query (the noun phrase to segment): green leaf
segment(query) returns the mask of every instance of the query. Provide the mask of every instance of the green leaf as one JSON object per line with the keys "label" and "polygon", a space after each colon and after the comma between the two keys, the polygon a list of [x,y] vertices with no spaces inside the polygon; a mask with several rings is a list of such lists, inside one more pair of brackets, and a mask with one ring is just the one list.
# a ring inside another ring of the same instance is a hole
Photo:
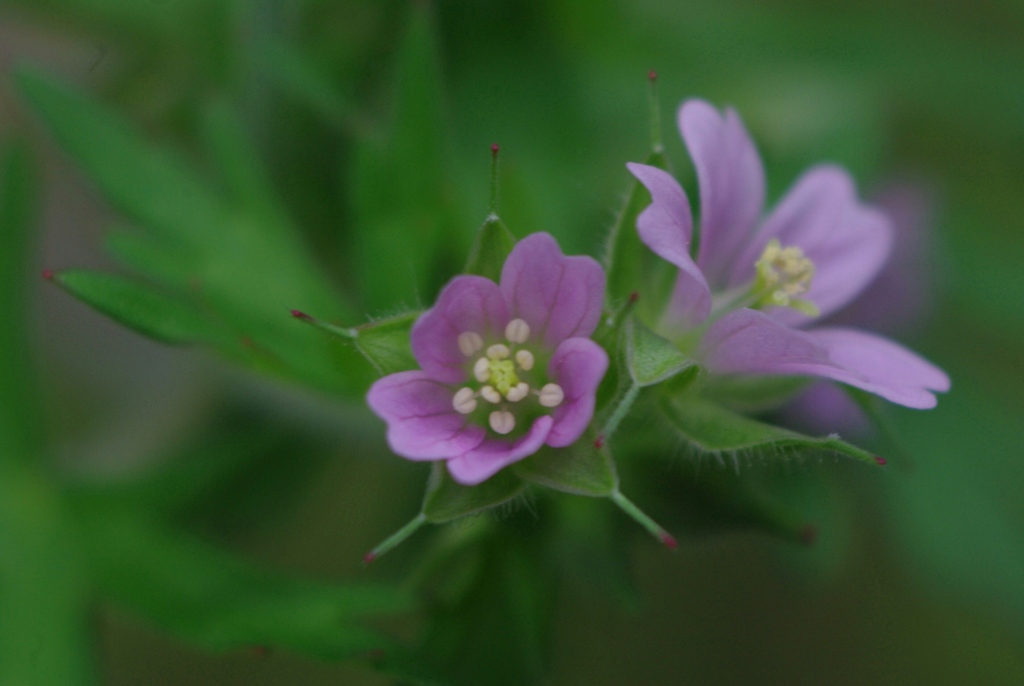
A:
{"label": "green leaf", "polygon": [[290,44],[282,40],[266,39],[258,53],[264,72],[276,86],[320,116],[328,123],[340,129],[353,129],[354,107],[349,99],[339,91],[336,77],[322,69],[321,65],[304,52],[301,46]]}
{"label": "green leaf", "polygon": [[743,416],[708,401],[690,396],[669,398],[662,403],[663,412],[674,429],[693,446],[704,452],[720,455],[724,453],[734,454],[745,451],[771,452],[814,450],[831,452],[872,465],[878,465],[875,456],[834,436],[814,438]]}
{"label": "green leaf", "polygon": [[464,486],[454,481],[449,474],[443,462],[437,462],[434,466],[424,499],[422,513],[431,523],[442,523],[489,509],[507,502],[520,495],[525,488],[525,483],[506,468],[477,486]]}
{"label": "green leaf", "polygon": [[197,238],[217,227],[223,211],[215,196],[190,174],[182,159],[168,151],[156,149],[140,140],[125,122],[101,105],[56,82],[36,68],[22,67],[17,70],[17,82],[30,105],[51,129],[62,147],[81,163],[117,208],[163,235]]}
{"label": "green leaf", "polygon": [[412,598],[394,588],[368,584],[328,584],[291,578],[263,569],[128,508],[112,508],[107,501],[78,500],[77,511],[88,522],[86,543],[100,589],[115,600],[182,638],[212,650],[227,650],[242,647],[262,646],[286,648],[320,659],[338,660],[359,657],[374,649],[402,650],[393,640],[363,625],[363,618],[406,612],[412,608]]}
{"label": "green leaf", "polygon": [[387,129],[357,142],[352,184],[357,260],[366,303],[371,311],[385,311],[400,306],[414,306],[420,297],[431,297],[443,278],[460,266],[451,259],[458,252],[452,238],[459,235],[450,225],[452,213],[445,180],[444,147],[445,140],[440,67],[430,4],[412,3],[408,23],[396,57],[392,114]]}
{"label": "green leaf", "polygon": [[67,270],[55,275],[55,282],[74,296],[115,320],[144,335],[159,341],[174,344],[216,343],[226,341],[229,336],[225,330],[197,311],[191,304],[161,292],[140,282],[116,275],[85,270]]}
{"label": "green leaf", "polygon": [[660,383],[686,370],[696,368],[696,362],[680,351],[673,343],[653,332],[636,318],[631,316],[627,319],[624,330],[625,342],[625,359],[631,377],[638,386],[645,387]]}
{"label": "green leaf", "polygon": [[564,448],[544,447],[535,454],[513,465],[512,471],[523,480],[557,490],[580,495],[599,497],[607,497],[618,489],[618,480],[613,460],[606,448],[596,448],[592,439],[581,439],[572,445]]}
{"label": "green leaf", "polygon": [[[608,279],[607,284],[607,298],[612,303],[627,300],[634,292],[640,295],[638,306],[651,320],[660,315],[675,275],[675,270],[666,262],[655,255],[641,242],[636,227],[636,219],[651,202],[650,194],[644,186],[630,176],[630,190],[626,202],[613,227],[608,240],[604,262]],[[668,162],[664,152],[651,152],[645,163],[668,171]]]}
{"label": "green leaf", "polygon": [[35,179],[26,148],[19,145],[0,148],[0,309],[4,318],[0,331],[0,401],[0,461],[25,462],[35,457],[42,445],[44,434],[33,374],[27,323],[28,268],[35,261],[30,258],[31,237],[34,224]]}
{"label": "green leaf", "polygon": [[82,686],[92,684],[88,613],[90,605],[88,571],[79,543],[80,533],[66,513],[55,491],[43,478],[24,469],[12,470],[0,466],[0,618],[0,683],[31,686]]}
{"label": "green leaf", "polygon": [[410,334],[412,326],[419,316],[420,312],[410,312],[398,316],[377,321],[354,328],[354,343],[356,347],[377,370],[382,375],[420,368],[413,355],[410,344]]}
{"label": "green leaf", "polygon": [[497,283],[500,279],[502,268],[506,259],[514,247],[516,240],[500,218],[495,214],[490,214],[478,232],[472,249],[463,273],[477,275],[485,277]]}
{"label": "green leaf", "polygon": [[545,556],[536,554],[541,541],[524,539],[522,532],[511,531],[506,527],[495,527],[488,538],[461,552],[470,559],[470,573],[459,586],[459,593],[446,593],[431,609],[423,650],[461,685],[518,686],[540,683],[547,670],[554,613],[550,611],[555,600],[557,572],[545,563]]}

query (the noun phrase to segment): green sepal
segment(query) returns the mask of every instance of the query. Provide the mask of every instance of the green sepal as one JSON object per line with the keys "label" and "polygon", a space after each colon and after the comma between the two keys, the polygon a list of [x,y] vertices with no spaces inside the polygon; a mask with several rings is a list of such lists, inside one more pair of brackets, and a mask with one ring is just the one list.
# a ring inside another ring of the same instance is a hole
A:
{"label": "green sepal", "polygon": [[506,259],[516,244],[515,238],[499,217],[492,213],[485,220],[478,232],[475,241],[464,269],[464,273],[482,276],[496,282],[500,281],[502,268]]}
{"label": "green sepal", "polygon": [[813,382],[806,377],[792,376],[753,376],[731,375],[710,378],[702,390],[705,396],[717,403],[742,413],[751,413],[762,412],[777,408],[808,387]]}
{"label": "green sepal", "polygon": [[879,464],[874,455],[834,436],[819,438],[810,437],[787,429],[764,423],[736,413],[713,403],[693,396],[667,398],[662,404],[663,413],[675,430],[693,446],[703,452],[719,455],[751,451],[773,453],[810,450],[831,452],[875,466]]}
{"label": "green sepal", "polygon": [[383,375],[420,368],[411,350],[410,339],[411,328],[419,316],[420,312],[411,312],[352,328],[355,335],[354,343],[359,352]]}
{"label": "green sepal", "polygon": [[608,497],[618,489],[618,478],[612,457],[605,447],[597,448],[592,436],[587,436],[564,448],[543,447],[536,453],[512,465],[511,470],[525,481],[568,493],[596,497]]}
{"label": "green sepal", "polygon": [[[636,229],[637,218],[651,202],[650,194],[644,186],[630,176],[630,189],[626,202],[609,235],[604,261],[607,277],[607,299],[612,303],[625,301],[634,293],[639,294],[638,308],[650,319],[659,316],[669,295],[676,271],[669,263],[658,257],[643,244]],[[667,158],[662,151],[654,151],[644,163],[667,171],[669,167]]]}
{"label": "green sepal", "polygon": [[118,322],[149,338],[171,344],[212,344],[223,343],[229,335],[221,326],[201,313],[187,301],[159,290],[142,282],[114,274],[87,270],[71,269],[54,275],[54,282],[75,297]]}
{"label": "green sepal", "polygon": [[443,523],[469,515],[475,514],[510,501],[522,493],[527,485],[509,469],[504,469],[480,484],[473,486],[465,486],[458,483],[450,476],[444,462],[435,462],[423,502],[422,513],[430,523]]}
{"label": "green sepal", "polygon": [[625,339],[625,362],[632,380],[642,388],[660,383],[687,370],[696,370],[698,364],[682,352],[671,342],[652,331],[632,315],[626,320],[623,334]]}

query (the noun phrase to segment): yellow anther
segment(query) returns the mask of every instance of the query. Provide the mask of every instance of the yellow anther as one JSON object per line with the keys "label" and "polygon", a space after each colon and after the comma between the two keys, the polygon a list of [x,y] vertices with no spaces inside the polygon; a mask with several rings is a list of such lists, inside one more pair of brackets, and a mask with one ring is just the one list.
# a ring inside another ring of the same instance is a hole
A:
{"label": "yellow anther", "polygon": [[760,296],[757,304],[791,307],[804,311],[815,309],[813,303],[797,298],[809,291],[815,271],[814,264],[799,247],[792,246],[783,248],[778,240],[773,238],[767,244],[761,256],[756,263],[757,276],[754,291]]}
{"label": "yellow anther", "polygon": [[474,411],[477,406],[477,402],[474,391],[470,387],[465,387],[457,391],[453,399],[453,406],[455,410],[461,414],[468,414]]}
{"label": "yellow anther", "polygon": [[515,372],[515,363],[511,360],[504,359],[502,360],[491,360],[489,364],[490,373],[489,378],[490,383],[502,394],[507,394],[510,389],[518,384],[519,380]]}
{"label": "yellow anther", "polygon": [[486,357],[481,357],[475,364],[473,369],[474,377],[480,382],[486,382],[490,377],[490,362]]}
{"label": "yellow anther", "polygon": [[541,405],[551,408],[558,406],[564,399],[564,391],[558,384],[550,383],[542,387],[539,394],[539,401]]}
{"label": "yellow anther", "polygon": [[500,402],[502,398],[501,394],[492,386],[486,385],[480,389],[480,394],[484,399],[493,404],[496,404]]}
{"label": "yellow anther", "polygon": [[494,431],[500,434],[508,434],[514,429],[515,423],[515,417],[511,412],[505,411],[495,411],[490,413],[489,418],[489,424]]}
{"label": "yellow anther", "polygon": [[487,348],[487,357],[493,360],[501,360],[510,357],[510,349],[505,344],[494,344]]}
{"label": "yellow anther", "polygon": [[522,319],[518,318],[510,321],[506,327],[506,338],[513,343],[523,343],[529,338],[531,330],[529,324]]}
{"label": "yellow anther", "polygon": [[483,348],[483,341],[481,335],[475,332],[463,332],[458,337],[458,345],[463,355],[469,357],[478,351]]}

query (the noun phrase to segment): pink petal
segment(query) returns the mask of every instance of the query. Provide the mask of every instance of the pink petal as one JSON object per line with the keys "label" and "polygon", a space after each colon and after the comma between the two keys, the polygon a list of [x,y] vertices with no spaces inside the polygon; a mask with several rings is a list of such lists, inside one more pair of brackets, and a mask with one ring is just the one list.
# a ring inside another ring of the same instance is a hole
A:
{"label": "pink petal", "polygon": [[374,383],[368,392],[367,401],[371,409],[388,424],[387,439],[392,452],[412,460],[432,460],[449,458],[477,448],[485,438],[485,431],[482,427],[466,423],[466,417],[456,412],[452,406],[453,391],[447,386],[432,379],[424,371],[408,371],[385,376]]}
{"label": "pink petal", "polygon": [[523,318],[531,327],[531,341],[542,341],[544,346],[553,350],[563,341],[572,337],[588,337],[595,329],[601,316],[605,285],[605,275],[599,264],[591,258],[583,256],[564,257],[554,238],[547,233],[534,233],[520,241],[506,260],[502,272],[500,288],[508,305],[510,318]]}
{"label": "pink petal", "polygon": [[678,114],[678,124],[697,172],[700,196],[701,218],[699,264],[709,282],[716,290],[724,287],[736,258],[750,238],[763,210],[765,198],[765,182],[763,166],[756,148],[738,115],[730,108],[722,115],[712,105],[700,100],[690,100],[682,104]]}
{"label": "pink petal", "polygon": [[[845,170],[831,165],[820,165],[805,172],[767,218],[757,236],[740,258],[731,278],[732,287],[754,279],[756,262],[770,238],[777,238],[784,247],[793,246],[800,247],[815,265],[815,273],[809,292],[801,297],[811,300],[825,316],[849,302],[875,278],[888,258],[892,243],[892,229],[886,216],[879,211],[860,202],[857,197],[854,182]],[[769,313],[784,322],[795,325],[809,321],[808,317],[790,308],[779,308]]]}
{"label": "pink petal", "polygon": [[505,301],[497,285],[484,277],[463,275],[453,278],[442,290],[434,306],[418,319],[411,331],[411,345],[414,356],[422,368],[431,378],[448,383],[460,383],[467,379],[470,362],[459,349],[458,336],[465,332],[477,332],[485,340],[504,338],[504,328],[509,319]]}
{"label": "pink petal", "polygon": [[543,416],[535,420],[528,433],[514,442],[491,438],[487,438],[477,447],[459,456],[449,460],[447,464],[449,472],[456,482],[469,486],[479,484],[492,476],[505,467],[534,453],[543,446],[551,430],[553,422],[551,416]]}
{"label": "pink petal", "polygon": [[710,372],[722,374],[782,374],[816,376],[849,384],[880,396],[895,403],[918,409],[928,409],[937,403],[932,391],[943,391],[949,388],[948,377],[940,370],[905,348],[883,338],[862,332],[845,329],[830,329],[808,332],[794,330],[761,312],[750,310],[739,310],[724,317],[710,327],[701,344],[701,357]]}
{"label": "pink petal", "polygon": [[564,390],[565,398],[553,413],[554,425],[547,439],[547,444],[554,447],[565,447],[575,442],[585,431],[593,416],[597,389],[607,369],[609,361],[607,354],[600,346],[587,338],[572,338],[563,342],[557,349],[548,366],[548,376]]}
{"label": "pink petal", "polygon": [[668,311],[669,325],[690,329],[707,319],[711,306],[711,294],[704,276],[690,255],[690,244],[692,236],[692,219],[689,203],[683,190],[672,176],[663,170],[647,165],[628,163],[627,168],[651,193],[652,203],[638,217],[636,225],[641,241],[657,255],[675,266],[680,270]]}

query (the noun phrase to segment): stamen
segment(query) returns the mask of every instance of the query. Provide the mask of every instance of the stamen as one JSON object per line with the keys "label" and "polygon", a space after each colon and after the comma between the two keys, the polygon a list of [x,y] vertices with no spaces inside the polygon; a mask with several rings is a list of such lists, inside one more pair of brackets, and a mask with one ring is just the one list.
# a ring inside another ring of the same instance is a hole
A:
{"label": "stamen", "polygon": [[469,357],[478,351],[483,348],[483,341],[481,336],[475,332],[463,332],[458,337],[458,343],[460,350],[464,356]]}
{"label": "stamen", "polygon": [[814,264],[799,247],[791,246],[783,248],[779,240],[773,238],[767,244],[760,258],[756,263],[757,277],[754,291],[759,294],[759,304],[787,307],[793,307],[802,311],[809,309],[816,309],[810,301],[796,299],[801,295],[809,291],[815,271]]}
{"label": "stamen", "polygon": [[489,424],[494,431],[500,434],[508,434],[515,428],[515,417],[511,412],[505,411],[495,411],[490,413],[489,418]]}
{"label": "stamen", "polygon": [[530,390],[529,386],[524,381],[509,389],[505,396],[509,401],[518,402],[525,398],[529,394]]}
{"label": "stamen", "polygon": [[542,387],[539,394],[539,401],[541,405],[551,408],[556,407],[561,404],[564,399],[564,391],[558,384],[549,383]]}
{"label": "stamen", "polygon": [[528,371],[532,369],[535,361],[533,355],[530,351],[523,349],[520,350],[515,353],[515,359],[521,369]]}
{"label": "stamen", "polygon": [[531,330],[529,324],[522,319],[518,318],[510,321],[506,327],[506,338],[513,343],[523,343],[529,338]]}
{"label": "stamen", "polygon": [[474,377],[480,382],[486,382],[490,377],[490,363],[488,359],[482,356],[475,364],[473,369]]}
{"label": "stamen", "polygon": [[484,399],[493,404],[499,403],[502,399],[501,394],[492,386],[488,385],[481,388],[480,394]]}
{"label": "stamen", "polygon": [[505,344],[495,344],[487,348],[487,357],[493,360],[499,360],[504,359],[510,356],[510,350]]}
{"label": "stamen", "polygon": [[468,387],[463,387],[454,395],[453,402],[454,409],[461,414],[468,414],[474,411],[477,406],[474,390]]}

